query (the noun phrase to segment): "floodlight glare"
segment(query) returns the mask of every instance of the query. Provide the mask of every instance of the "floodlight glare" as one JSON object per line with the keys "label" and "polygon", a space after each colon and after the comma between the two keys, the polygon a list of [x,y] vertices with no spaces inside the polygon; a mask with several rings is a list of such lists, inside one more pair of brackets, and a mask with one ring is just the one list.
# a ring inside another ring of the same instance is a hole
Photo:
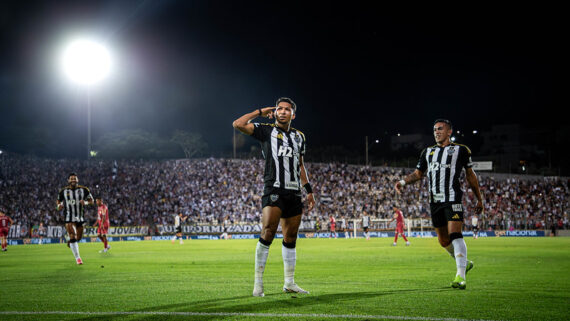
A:
{"label": "floodlight glare", "polygon": [[109,73],[110,69],[111,61],[109,53],[103,45],[87,40],[77,40],[70,43],[63,53],[62,60],[63,68],[66,75],[72,80],[85,85],[91,85],[101,80]]}

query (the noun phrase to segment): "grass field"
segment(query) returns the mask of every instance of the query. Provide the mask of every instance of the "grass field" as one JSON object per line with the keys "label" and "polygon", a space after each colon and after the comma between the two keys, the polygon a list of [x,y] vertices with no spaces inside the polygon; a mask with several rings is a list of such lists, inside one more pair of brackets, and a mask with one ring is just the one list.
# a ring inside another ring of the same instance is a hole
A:
{"label": "grass field", "polygon": [[312,293],[308,295],[293,295],[280,292],[283,281],[283,271],[280,240],[276,240],[271,248],[265,275],[265,298],[251,297],[255,240],[189,240],[182,245],[168,241],[114,242],[109,253],[100,255],[101,243],[80,243],[80,251],[85,264],[77,267],[69,249],[63,244],[10,246],[7,253],[0,253],[0,320],[259,320],[467,320],[473,319],[496,320],[569,320],[570,313],[570,238],[466,238],[469,258],[475,262],[475,267],[467,276],[467,290],[452,289],[448,286],[455,274],[455,262],[437,243],[436,239],[411,239],[412,246],[404,247],[401,241],[397,247],[391,247],[391,239],[361,239],[298,239],[296,282]]}

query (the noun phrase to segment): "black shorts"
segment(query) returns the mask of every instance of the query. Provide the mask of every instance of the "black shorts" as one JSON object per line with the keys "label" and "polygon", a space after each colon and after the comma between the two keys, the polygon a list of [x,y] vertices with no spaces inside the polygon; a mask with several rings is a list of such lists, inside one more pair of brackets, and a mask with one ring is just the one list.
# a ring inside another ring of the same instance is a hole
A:
{"label": "black shorts", "polygon": [[443,203],[430,203],[430,207],[433,226],[437,228],[447,226],[448,221],[456,221],[463,222],[464,215],[463,214],[463,208],[462,203],[458,202],[447,202]]}
{"label": "black shorts", "polygon": [[302,199],[300,195],[294,194],[277,194],[273,193],[262,196],[262,207],[264,208],[267,206],[279,207],[282,211],[281,218],[288,218],[297,216],[302,214],[303,206]]}
{"label": "black shorts", "polygon": [[177,234],[178,233],[182,233],[182,227],[180,226],[175,228]]}
{"label": "black shorts", "polygon": [[364,226],[366,227],[363,227],[363,231],[366,232],[368,232],[369,227],[368,226]]}

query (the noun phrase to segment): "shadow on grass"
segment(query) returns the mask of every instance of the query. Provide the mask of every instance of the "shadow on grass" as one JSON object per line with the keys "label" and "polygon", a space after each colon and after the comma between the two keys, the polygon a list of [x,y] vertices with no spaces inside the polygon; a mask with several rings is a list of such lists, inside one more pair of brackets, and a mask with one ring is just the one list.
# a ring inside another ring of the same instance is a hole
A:
{"label": "shadow on grass", "polygon": [[[279,293],[272,293],[268,294],[263,298],[256,298],[249,295],[224,298],[216,298],[205,300],[165,305],[154,306],[139,310],[136,312],[172,312],[221,313],[310,313],[305,310],[298,309],[316,305],[331,306],[343,304],[351,301],[393,295],[409,293],[430,293],[452,291],[454,290],[448,287],[443,288],[424,288],[378,291],[333,293],[320,295],[316,294],[302,295]],[[131,315],[132,319],[144,320],[179,319],[185,318],[188,319],[198,318],[201,320],[212,320],[224,318],[231,318],[231,316],[215,315],[186,316],[180,315],[142,315]],[[124,319],[127,315],[105,315],[88,317],[77,319],[91,321]],[[287,312],[274,312],[277,311],[283,311],[283,307]]]}

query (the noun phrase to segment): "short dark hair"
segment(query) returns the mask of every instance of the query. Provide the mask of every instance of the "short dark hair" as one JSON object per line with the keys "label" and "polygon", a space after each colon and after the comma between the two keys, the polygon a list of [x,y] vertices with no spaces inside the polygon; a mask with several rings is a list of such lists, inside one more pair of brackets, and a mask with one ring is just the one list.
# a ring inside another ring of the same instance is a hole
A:
{"label": "short dark hair", "polygon": [[279,97],[281,98],[277,99],[275,106],[278,106],[280,102],[286,102],[290,104],[291,104],[293,110],[296,114],[296,108],[297,108],[296,104],[291,98],[285,97]]}
{"label": "short dark hair", "polygon": [[68,179],[72,176],[76,176],[78,175],[74,172],[72,172],[68,175]]}
{"label": "short dark hair", "polygon": [[450,128],[451,129],[453,129],[452,122],[447,119],[439,118],[441,119],[436,119],[434,122],[434,126],[437,123],[442,122],[447,124]]}

